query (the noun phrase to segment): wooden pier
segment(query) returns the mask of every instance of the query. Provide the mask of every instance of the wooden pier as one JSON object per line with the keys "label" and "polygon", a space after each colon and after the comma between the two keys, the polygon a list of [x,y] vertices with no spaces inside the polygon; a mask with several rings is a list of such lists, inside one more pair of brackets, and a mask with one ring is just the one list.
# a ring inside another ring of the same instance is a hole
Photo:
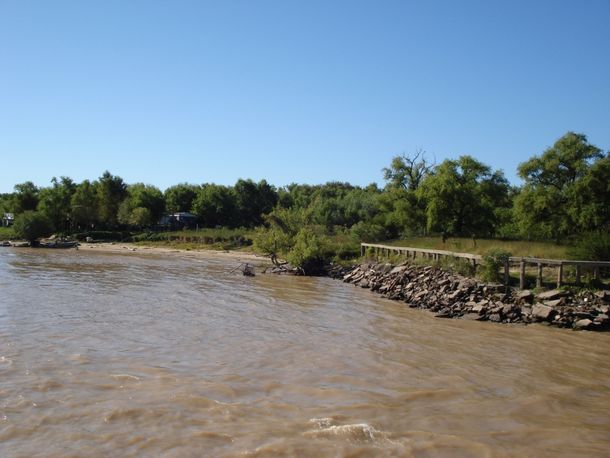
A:
{"label": "wooden pier", "polygon": [[[504,263],[504,284],[509,285],[511,265],[519,265],[519,289],[525,289],[526,266],[537,266],[536,283],[537,288],[543,285],[543,267],[552,267],[557,269],[557,286],[564,284],[564,266],[575,266],[575,284],[580,285],[584,271],[592,271],[595,279],[600,281],[600,268],[610,268],[610,262],[592,261],[564,260],[524,257],[511,257]],[[365,254],[367,248],[373,249],[377,257],[395,254],[411,259],[422,258],[437,261],[442,257],[450,257],[468,259],[472,264],[475,272],[478,264],[482,263],[483,256],[474,254],[439,250],[365,243],[361,243],[361,257]]]}

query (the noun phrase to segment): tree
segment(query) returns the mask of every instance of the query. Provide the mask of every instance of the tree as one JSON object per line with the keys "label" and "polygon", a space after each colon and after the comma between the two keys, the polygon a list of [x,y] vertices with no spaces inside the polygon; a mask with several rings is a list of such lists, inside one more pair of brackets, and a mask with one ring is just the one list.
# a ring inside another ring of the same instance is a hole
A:
{"label": "tree", "polygon": [[44,188],[40,191],[39,198],[38,210],[44,213],[51,221],[57,230],[69,230],[71,211],[71,199],[76,190],[77,186],[70,178],[62,176],[59,181],[54,176],[51,181],[53,185],[48,188]]}
{"label": "tree", "polygon": [[102,176],[100,177],[96,186],[98,205],[98,218],[101,223],[110,227],[116,226],[118,209],[123,200],[127,195],[127,187],[122,178],[118,176],[114,176],[106,170]]}
{"label": "tree", "polygon": [[97,183],[92,183],[88,180],[85,180],[78,185],[71,199],[71,220],[77,227],[84,226],[91,229],[98,221],[98,214]]}
{"label": "tree", "polygon": [[159,189],[153,186],[140,183],[127,186],[127,196],[120,205],[117,214],[119,222],[126,225],[135,226],[140,228],[151,225],[158,221],[164,212],[165,202],[163,195]]}
{"label": "tree", "polygon": [[492,235],[497,226],[498,220],[496,213],[497,209],[509,206],[508,192],[509,188],[507,180],[500,171],[492,172],[489,167],[469,156],[462,156],[457,160],[446,160],[437,167],[434,174],[427,176],[423,181],[418,189],[418,196],[426,202],[426,221],[428,230],[447,233],[458,236],[485,235]]}
{"label": "tree", "polygon": [[15,192],[13,194],[10,205],[11,211],[16,214],[26,211],[35,211],[37,208],[39,200],[39,189],[30,181],[29,181],[15,185],[14,188]]}
{"label": "tree", "polygon": [[559,242],[563,237],[585,230],[592,230],[608,224],[608,181],[609,173],[607,161],[599,148],[588,143],[586,135],[569,132],[558,140],[540,156],[535,156],[518,166],[518,171],[525,184],[515,201],[515,212],[519,228],[525,236],[539,238],[551,238]]}
{"label": "tree", "polygon": [[269,213],[277,203],[278,199],[278,195],[274,187],[270,185],[263,179],[258,184],[249,179],[247,180],[239,179],[236,183],[233,189],[235,196],[235,201],[240,220],[237,224],[247,227],[252,227],[257,226],[263,223],[263,215]]}
{"label": "tree", "polygon": [[193,202],[196,197],[200,187],[195,185],[185,183],[169,187],[164,191],[165,204],[167,211],[171,213],[180,212],[189,212],[192,210]]}
{"label": "tree", "polygon": [[411,191],[415,191],[426,176],[430,175],[434,168],[434,164],[429,164],[425,157],[426,153],[422,150],[418,150],[411,156],[402,155],[394,157],[389,168],[383,168],[384,178],[388,183],[388,187],[405,189]]}
{"label": "tree", "polygon": [[213,184],[205,184],[199,191],[193,203],[193,211],[197,216],[202,225],[206,227],[225,226],[234,227],[237,220],[238,220],[235,194],[230,187]]}
{"label": "tree", "polygon": [[54,229],[52,222],[44,213],[28,210],[16,216],[14,224],[14,231],[17,237],[30,241],[30,243],[34,245],[36,243],[37,239],[51,235]]}

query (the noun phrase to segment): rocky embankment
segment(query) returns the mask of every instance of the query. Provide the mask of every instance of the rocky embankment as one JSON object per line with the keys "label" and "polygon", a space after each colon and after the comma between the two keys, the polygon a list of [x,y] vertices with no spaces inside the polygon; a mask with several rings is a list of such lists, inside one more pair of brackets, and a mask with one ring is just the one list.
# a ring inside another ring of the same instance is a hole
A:
{"label": "rocky embankment", "polygon": [[531,323],[536,322],[578,330],[591,330],[606,331],[610,330],[609,308],[610,304],[610,291],[584,291],[577,294],[562,289],[547,291],[536,294],[526,290],[520,291],[507,288],[502,285],[485,283],[469,278],[449,273],[437,267],[403,264],[396,266],[388,264],[364,264],[342,271],[336,269],[330,272],[331,276],[341,278],[345,282],[369,289],[391,299],[405,302],[409,307],[429,310],[441,318],[456,318],[503,323]]}

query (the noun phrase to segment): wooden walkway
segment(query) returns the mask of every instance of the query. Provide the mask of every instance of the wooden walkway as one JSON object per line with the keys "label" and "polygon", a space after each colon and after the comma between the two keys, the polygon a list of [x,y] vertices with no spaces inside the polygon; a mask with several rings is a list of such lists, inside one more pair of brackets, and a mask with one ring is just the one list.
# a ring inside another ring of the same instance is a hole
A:
{"label": "wooden walkway", "polygon": [[[563,260],[528,257],[510,257],[504,266],[504,283],[508,286],[510,278],[509,274],[511,265],[519,264],[519,289],[525,289],[525,275],[527,265],[537,266],[536,287],[542,286],[543,272],[543,267],[552,267],[557,269],[557,286],[564,284],[564,266],[575,266],[576,285],[581,285],[581,277],[584,271],[592,271],[595,279],[600,280],[600,268],[610,268],[610,262],[592,261]],[[366,249],[370,248],[374,250],[377,257],[395,254],[414,259],[418,257],[437,261],[442,257],[464,258],[471,261],[474,271],[482,261],[483,257],[475,254],[438,250],[365,243],[361,243],[361,256],[364,256]]]}

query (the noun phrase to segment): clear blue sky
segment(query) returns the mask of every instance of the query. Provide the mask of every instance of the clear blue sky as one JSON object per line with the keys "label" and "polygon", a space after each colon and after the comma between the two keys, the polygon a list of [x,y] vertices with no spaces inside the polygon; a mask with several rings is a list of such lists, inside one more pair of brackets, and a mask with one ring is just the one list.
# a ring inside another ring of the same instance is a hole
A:
{"label": "clear blue sky", "polygon": [[237,178],[266,179],[273,184],[316,183],[337,180],[356,184],[383,183],[381,170],[395,155],[425,149],[437,162],[467,153],[503,172],[515,184],[517,164],[541,152],[568,130],[586,134],[590,142],[607,151],[610,147],[610,1],[299,1],[137,1],[133,0],[65,1],[0,0],[0,192],[11,192],[15,184],[29,180],[46,187],[53,176],[69,176],[78,182],[99,177],[106,168],[129,183],[142,182],[164,188],[181,182],[233,184]]}

